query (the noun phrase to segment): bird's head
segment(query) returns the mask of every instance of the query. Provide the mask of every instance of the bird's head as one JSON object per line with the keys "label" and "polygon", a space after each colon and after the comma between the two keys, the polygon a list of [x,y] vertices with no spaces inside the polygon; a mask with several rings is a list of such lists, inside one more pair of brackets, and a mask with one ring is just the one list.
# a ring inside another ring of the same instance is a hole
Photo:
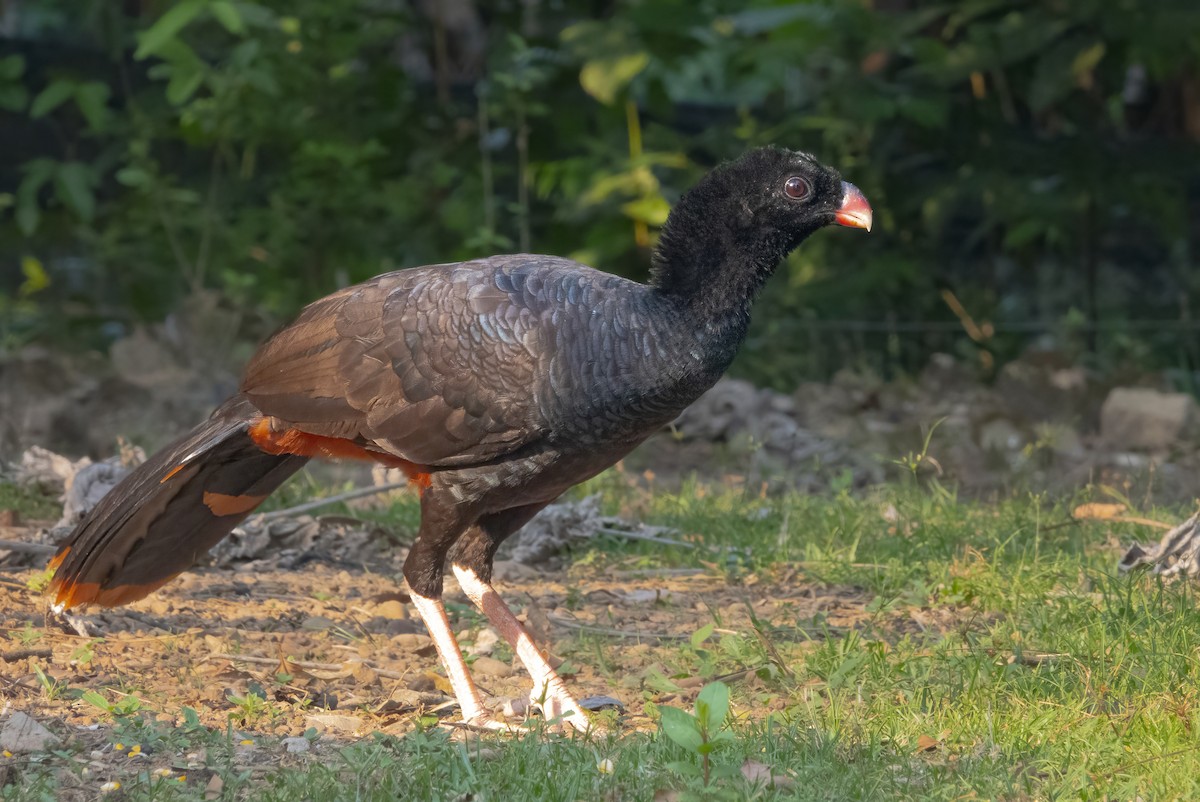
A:
{"label": "bird's head", "polygon": [[806,236],[819,228],[833,224],[871,230],[872,210],[862,193],[852,184],[843,180],[837,171],[820,163],[811,154],[774,147],[765,147],[750,151],[737,160],[717,168],[692,191],[710,195],[714,206],[724,206],[728,223],[753,237],[782,238],[794,247]]}
{"label": "bird's head", "polygon": [[833,224],[871,230],[872,210],[862,193],[835,170],[817,161],[811,154],[774,147],[753,149],[738,159],[715,168],[680,199],[663,230],[656,257],[660,278],[669,283],[671,271],[690,283],[704,273],[750,270],[757,272],[773,270],[779,261],[816,230]]}

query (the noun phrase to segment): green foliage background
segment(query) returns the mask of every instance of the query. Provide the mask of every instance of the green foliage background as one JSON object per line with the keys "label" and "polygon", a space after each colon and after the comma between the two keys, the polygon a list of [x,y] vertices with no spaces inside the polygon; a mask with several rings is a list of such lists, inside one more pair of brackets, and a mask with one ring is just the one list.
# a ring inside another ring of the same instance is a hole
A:
{"label": "green foliage background", "polygon": [[955,350],[991,370],[1036,338],[1109,365],[1192,367],[1200,361],[1192,319],[1200,207],[1200,6],[1190,0],[814,0],[803,2],[708,0],[462,0],[422,3],[399,0],[8,0],[0,12],[0,353],[37,341],[100,350],[140,322],[161,320],[194,294],[213,289],[240,317],[244,340],[259,338],[309,299],[385,270],[520,249],[567,255],[629,276],[644,277],[654,234],[676,196],[710,165],[768,141],[815,152],[860,186],[877,211],[875,234],[825,233],[796,254],[769,291],[739,370],[781,386],[858,363],[888,372],[919,369],[930,350]]}

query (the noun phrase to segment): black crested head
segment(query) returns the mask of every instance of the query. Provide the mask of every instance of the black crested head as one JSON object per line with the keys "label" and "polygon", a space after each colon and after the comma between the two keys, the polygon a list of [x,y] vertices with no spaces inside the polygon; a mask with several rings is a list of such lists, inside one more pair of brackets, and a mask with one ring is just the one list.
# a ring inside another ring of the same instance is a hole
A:
{"label": "black crested head", "polygon": [[754,149],[736,160],[717,167],[681,197],[664,226],[654,256],[653,285],[664,294],[700,299],[719,297],[746,307],[781,260],[813,232],[832,223],[870,229],[871,209],[856,187],[843,181],[839,173],[808,154],[775,147]]}

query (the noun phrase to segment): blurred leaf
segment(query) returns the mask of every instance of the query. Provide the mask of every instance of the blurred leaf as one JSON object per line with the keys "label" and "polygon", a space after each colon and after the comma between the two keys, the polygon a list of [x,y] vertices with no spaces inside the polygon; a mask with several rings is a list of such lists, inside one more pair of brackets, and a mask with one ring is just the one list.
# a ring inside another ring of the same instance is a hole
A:
{"label": "blurred leaf", "polygon": [[175,41],[176,35],[195,19],[205,8],[204,0],[184,0],[168,10],[147,30],[138,34],[139,45],[134,55],[135,60],[142,60],[157,53],[169,43]]}
{"label": "blurred leaf", "polygon": [[670,204],[660,196],[650,196],[631,201],[622,205],[621,210],[631,218],[655,226],[661,226],[665,223],[670,211]]}
{"label": "blurred leaf", "polygon": [[228,0],[215,0],[209,7],[212,14],[223,27],[230,33],[236,35],[242,35],[246,33],[246,26],[236,6]]}
{"label": "blurred leaf", "polygon": [[105,128],[108,118],[108,101],[112,92],[106,84],[95,81],[78,84],[74,92],[75,101],[92,131],[99,132]]}
{"label": "blurred leaf", "polygon": [[30,108],[29,114],[34,119],[39,119],[44,117],[71,98],[74,94],[76,85],[74,81],[59,79],[52,82],[40,93],[36,96]]}
{"label": "blurred leaf", "polygon": [[123,185],[136,188],[146,186],[150,181],[150,174],[143,169],[130,166],[118,170],[115,175],[116,180]]}
{"label": "blurred leaf", "polygon": [[14,54],[0,58],[0,80],[14,81],[20,78],[24,73],[26,63],[24,57],[18,54]]}
{"label": "blurred leaf", "polygon": [[94,174],[89,166],[80,162],[66,162],[59,165],[55,175],[57,194],[61,201],[85,222],[91,221],[95,213],[95,199],[92,189]]}
{"label": "blurred leaf", "polygon": [[53,176],[57,168],[57,163],[51,159],[41,158],[30,161],[23,166],[24,177],[17,189],[16,198],[16,218],[20,231],[27,236],[32,235],[39,225],[41,211],[38,198],[40,190]]}
{"label": "blurred leaf", "polygon": [[23,110],[28,102],[28,92],[22,85],[8,85],[0,86],[0,109],[8,111],[18,112]]}
{"label": "blurred leaf", "polygon": [[278,17],[272,9],[257,3],[245,2],[240,0],[232,3],[240,17],[247,27],[269,28],[280,27]]}
{"label": "blurred leaf", "polygon": [[50,279],[41,261],[35,257],[26,255],[21,259],[21,268],[24,280],[18,289],[18,297],[26,298],[50,286]]}
{"label": "blurred leaf", "polygon": [[715,631],[715,624],[711,622],[696,630],[690,638],[690,644],[693,650],[698,650],[701,646]]}
{"label": "blurred leaf", "polygon": [[162,47],[159,54],[165,63],[157,64],[148,71],[149,76],[156,78],[167,78],[166,98],[171,104],[177,106],[187,102],[202,84],[207,74],[207,66],[199,57],[192,48],[181,41],[176,40],[168,43]]}
{"label": "blurred leaf", "polygon": [[580,81],[585,91],[601,102],[607,105],[614,103],[619,93],[640,73],[645,69],[649,62],[649,55],[643,51],[615,57],[590,61],[584,64],[580,74]]}
{"label": "blurred leaf", "polygon": [[739,32],[748,35],[755,35],[771,31],[789,23],[801,20],[824,24],[830,21],[832,15],[830,10],[814,3],[802,2],[774,7],[750,9],[732,14],[722,18],[723,22]]}
{"label": "blurred leaf", "polygon": [[1047,227],[1045,223],[1038,219],[1028,219],[1018,223],[1009,229],[1005,235],[1004,240],[1005,247],[1016,250],[1028,245],[1046,233]]}

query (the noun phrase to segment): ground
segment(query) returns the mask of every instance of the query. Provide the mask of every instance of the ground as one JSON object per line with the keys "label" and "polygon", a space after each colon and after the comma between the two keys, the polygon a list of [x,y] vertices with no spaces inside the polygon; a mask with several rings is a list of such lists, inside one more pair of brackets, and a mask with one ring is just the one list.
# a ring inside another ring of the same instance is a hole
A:
{"label": "ground", "polygon": [[[403,548],[373,550],[365,563],[318,551],[280,566],[269,559],[198,569],[135,606],[83,616],[90,638],[47,620],[36,567],[7,570],[0,585],[5,642],[0,642],[0,694],[9,711],[25,712],[55,735],[55,741],[0,757],[2,799],[601,799],[1190,798],[1200,790],[1199,697],[1195,689],[1200,623],[1190,585],[1114,572],[1124,543],[1155,532],[1113,522],[1073,520],[1072,509],[1085,501],[1112,501],[1117,491],[1099,486],[1058,502],[1019,492],[991,503],[961,501],[940,485],[911,482],[856,495],[778,495],[693,484],[669,491],[606,475],[585,490],[603,493],[606,512],[671,528],[692,548],[600,538],[548,568],[503,564],[499,588],[556,658],[579,696],[614,695],[626,709],[599,714],[608,731],[578,739],[535,721],[530,735],[483,738],[457,728],[436,657],[396,582]],[[482,686],[497,701],[522,697],[526,680],[488,630],[451,584],[447,603]],[[732,710],[705,777],[702,749],[672,736],[663,709],[691,710],[702,688],[731,688]],[[414,502],[403,496],[368,516],[402,542],[410,535]],[[1182,511],[1141,506],[1133,512],[1171,522]]]}

